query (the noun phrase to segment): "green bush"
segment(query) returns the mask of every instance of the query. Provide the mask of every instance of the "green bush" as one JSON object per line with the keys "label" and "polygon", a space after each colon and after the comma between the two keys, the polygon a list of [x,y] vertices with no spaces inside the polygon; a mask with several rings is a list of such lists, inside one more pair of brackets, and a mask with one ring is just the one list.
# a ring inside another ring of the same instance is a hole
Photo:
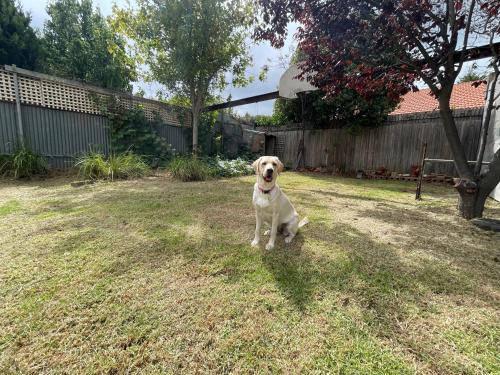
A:
{"label": "green bush", "polygon": [[190,181],[203,181],[208,179],[211,175],[211,171],[209,165],[204,161],[198,158],[188,157],[176,157],[168,164],[168,169],[173,177],[180,180],[185,182]]}
{"label": "green bush", "polygon": [[148,174],[150,169],[149,167],[140,156],[134,154],[129,152],[110,156],[108,161],[111,179],[122,179],[135,178],[142,177]]}
{"label": "green bush", "polygon": [[185,157],[177,157],[170,162],[168,169],[173,177],[182,181],[202,181],[211,177],[215,178],[224,177],[235,177],[253,174],[253,170],[248,161],[240,158],[232,160],[227,160],[223,159],[218,156],[214,158],[196,158],[183,156]]}
{"label": "green bush", "polygon": [[13,156],[7,155],[0,155],[0,175],[5,175],[9,173],[11,167],[12,157]]}
{"label": "green bush", "polygon": [[150,170],[149,166],[144,161],[141,157],[129,152],[111,155],[107,160],[103,154],[94,152],[91,152],[79,158],[75,165],[79,170],[80,174],[83,178],[92,180],[107,179],[125,179],[142,177],[148,174]]}
{"label": "green bush", "polygon": [[75,165],[79,170],[79,173],[83,178],[93,180],[104,179],[109,176],[109,167],[107,162],[102,154],[94,152],[90,152],[83,156],[78,159]]}
{"label": "green bush", "polygon": [[16,178],[30,178],[36,175],[45,175],[48,171],[48,166],[46,158],[36,153],[30,148],[25,146],[19,149],[12,155],[5,155],[0,158],[0,173],[4,175],[10,175]]}
{"label": "green bush", "polygon": [[244,159],[239,158],[232,160],[228,160],[222,159],[218,156],[207,160],[207,164],[209,165],[211,171],[211,175],[215,177],[234,177],[241,176],[250,175],[254,173],[253,169],[248,161]]}
{"label": "green bush", "polygon": [[284,114],[280,112],[276,112],[271,115],[259,115],[255,116],[254,121],[256,126],[259,127],[277,127],[282,126],[286,124],[288,120]]}

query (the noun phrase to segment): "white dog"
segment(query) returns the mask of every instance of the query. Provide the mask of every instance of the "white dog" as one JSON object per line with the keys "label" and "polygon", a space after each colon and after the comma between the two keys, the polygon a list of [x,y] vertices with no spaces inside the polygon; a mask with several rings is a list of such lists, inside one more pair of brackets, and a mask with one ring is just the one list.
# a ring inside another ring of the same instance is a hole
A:
{"label": "white dog", "polygon": [[266,250],[270,250],[274,248],[276,237],[278,230],[284,234],[286,243],[290,243],[295,236],[299,228],[307,224],[308,220],[305,218],[299,222],[298,214],[286,195],[280,189],[276,182],[278,174],[283,171],[284,166],[278,158],[273,156],[263,156],[256,160],[252,165],[257,175],[257,181],[254,186],[253,199],[253,204],[255,209],[256,221],[255,236],[251,246],[258,246],[260,242],[260,233],[262,221],[271,225],[271,230],[266,232],[265,235],[270,234],[270,239],[266,246]]}

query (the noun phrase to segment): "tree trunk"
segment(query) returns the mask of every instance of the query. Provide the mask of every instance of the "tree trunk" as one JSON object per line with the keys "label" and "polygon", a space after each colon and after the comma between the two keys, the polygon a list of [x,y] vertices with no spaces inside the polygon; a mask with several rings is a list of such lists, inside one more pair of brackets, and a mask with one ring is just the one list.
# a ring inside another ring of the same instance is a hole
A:
{"label": "tree trunk", "polygon": [[468,192],[459,190],[459,195],[458,204],[457,208],[460,216],[468,220],[475,218],[480,218],[483,214],[484,208],[488,194],[481,191],[477,191],[473,193]]}
{"label": "tree trunk", "polygon": [[194,110],[192,114],[192,139],[193,137],[192,146],[192,151],[194,156],[197,156],[198,152],[198,134],[199,116],[199,112],[195,110]]}
{"label": "tree trunk", "polygon": [[439,98],[440,116],[445,132],[448,143],[453,155],[454,163],[459,175],[462,179],[473,180],[472,168],[468,164],[468,163],[464,147],[460,139],[453,114],[449,103],[451,95],[451,89],[449,94],[444,94]]}
{"label": "tree trunk", "polygon": [[459,215],[468,220],[477,217],[481,217],[483,212],[487,193],[484,195],[482,190],[480,190],[478,181],[473,174],[473,170],[468,163],[463,145],[459,137],[453,113],[449,105],[451,90],[439,97],[440,111],[440,115],[448,142],[453,156],[454,162],[460,178],[455,187],[459,194],[458,207],[457,205]]}

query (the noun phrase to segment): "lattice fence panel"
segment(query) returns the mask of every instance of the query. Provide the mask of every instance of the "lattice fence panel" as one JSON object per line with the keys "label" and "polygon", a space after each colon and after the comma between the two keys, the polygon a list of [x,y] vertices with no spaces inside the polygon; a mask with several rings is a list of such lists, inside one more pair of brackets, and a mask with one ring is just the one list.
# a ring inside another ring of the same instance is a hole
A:
{"label": "lattice fence panel", "polygon": [[[18,78],[21,102],[30,105],[36,105],[50,108],[84,113],[97,114],[102,114],[96,99],[102,99],[113,96],[125,108],[129,109],[140,106],[149,120],[154,120],[158,116],[166,123],[181,126],[178,116],[178,110],[174,107],[168,105],[164,103],[146,100],[125,95],[117,95],[116,92],[110,92],[106,95],[106,90],[83,86],[80,84],[71,85],[69,81],[65,81],[55,78],[49,79],[40,78],[40,74],[31,77],[27,71],[23,71],[23,73],[18,72]],[[0,68],[0,100],[7,101],[15,101],[15,93],[13,73]],[[185,116],[187,120],[190,116]]]}
{"label": "lattice fence panel", "polygon": [[50,108],[66,110],[85,113],[98,114],[100,113],[99,109],[95,102],[91,97],[91,92],[82,88],[66,85],[53,81],[47,81],[43,80],[42,82],[44,102],[44,105]]}
{"label": "lattice fence panel", "polygon": [[0,100],[9,101],[15,101],[15,94],[14,79],[12,74],[0,69]]}
{"label": "lattice fence panel", "polygon": [[30,78],[23,76],[18,75],[19,89],[20,94],[21,98],[21,102],[24,103],[34,105],[43,105],[42,96],[43,98],[42,87],[40,80],[34,80]]}

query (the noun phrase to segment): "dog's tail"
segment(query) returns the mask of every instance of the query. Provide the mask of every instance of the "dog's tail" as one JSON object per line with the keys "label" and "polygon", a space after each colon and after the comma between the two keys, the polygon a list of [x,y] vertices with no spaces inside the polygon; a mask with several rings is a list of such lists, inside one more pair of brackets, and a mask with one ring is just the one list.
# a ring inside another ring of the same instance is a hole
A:
{"label": "dog's tail", "polygon": [[299,222],[298,227],[299,228],[300,228],[308,224],[309,223],[309,219],[306,217],[305,217]]}

